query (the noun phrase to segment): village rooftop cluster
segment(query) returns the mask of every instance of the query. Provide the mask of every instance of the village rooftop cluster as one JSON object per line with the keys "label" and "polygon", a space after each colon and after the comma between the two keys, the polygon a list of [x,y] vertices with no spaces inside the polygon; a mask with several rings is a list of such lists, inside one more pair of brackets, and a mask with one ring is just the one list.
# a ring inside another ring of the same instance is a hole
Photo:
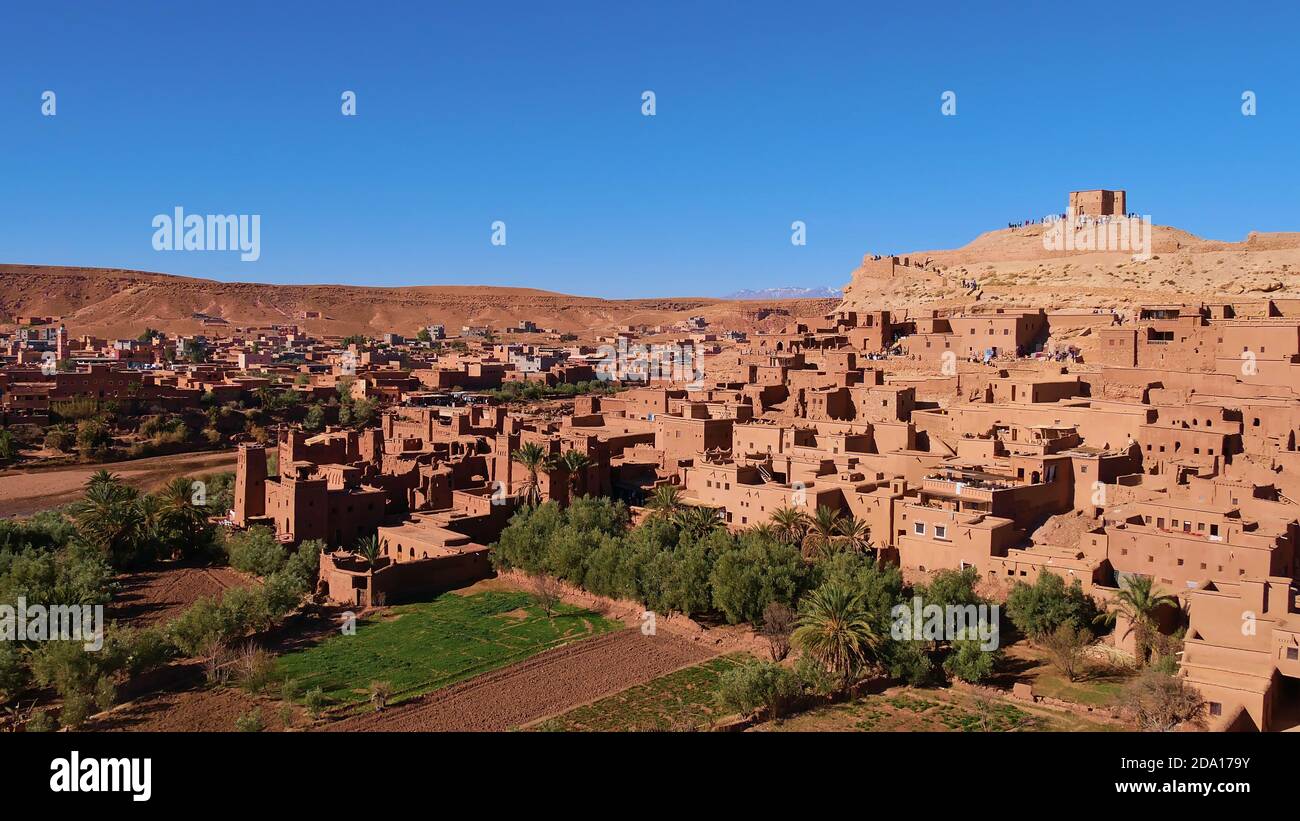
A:
{"label": "village rooftop cluster", "polygon": [[[206,447],[238,449],[232,505],[213,514],[231,532],[264,525],[289,550],[311,539],[323,543],[315,595],[361,611],[472,584],[495,575],[492,548],[519,509],[550,501],[567,508],[579,496],[614,498],[627,503],[634,523],[649,517],[668,487],[678,507],[702,509],[731,531],[780,526],[789,511],[856,522],[863,547],[915,579],[946,570],[971,570],[994,598],[1043,574],[1057,574],[1108,609],[1137,578],[1176,601],[1159,613],[1159,632],[1183,631],[1178,676],[1201,695],[1208,728],[1274,730],[1300,724],[1300,612],[1297,608],[1300,524],[1300,299],[1275,298],[1191,304],[1172,301],[1124,310],[969,305],[963,309],[845,310],[788,320],[768,330],[716,332],[699,316],[674,326],[626,326],[609,333],[560,333],[523,322],[509,328],[426,326],[408,338],[396,331],[374,337],[328,338],[309,331],[318,314],[306,309],[294,323],[256,328],[206,316],[207,334],[185,336],[147,330],[136,340],[82,336],[57,317],[18,317],[15,331],[0,335],[0,413],[7,428],[49,431],[22,449],[26,460],[164,452],[194,444],[153,428],[74,423],[77,405],[113,405],[120,415],[192,417]],[[609,350],[636,350],[636,345],[687,348],[701,356],[702,378],[628,380],[600,372]],[[870,259],[853,288],[927,267],[905,258]],[[1071,208],[1101,216],[1125,213],[1119,196],[1071,197]],[[1104,641],[1114,653],[1133,655],[1138,635],[1122,617]],[[356,546],[373,537],[379,555],[364,555]],[[1062,330],[1087,331],[1061,344]]]}

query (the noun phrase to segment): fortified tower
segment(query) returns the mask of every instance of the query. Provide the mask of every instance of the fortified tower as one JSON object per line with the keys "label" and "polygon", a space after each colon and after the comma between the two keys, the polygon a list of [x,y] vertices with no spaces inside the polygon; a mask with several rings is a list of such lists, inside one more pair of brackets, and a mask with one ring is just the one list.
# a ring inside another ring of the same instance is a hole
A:
{"label": "fortified tower", "polygon": [[265,490],[267,474],[267,455],[265,446],[253,444],[241,444],[238,450],[234,491],[234,501],[233,520],[237,526],[246,527],[251,519],[264,516],[266,512],[266,502]]}
{"label": "fortified tower", "polygon": [[1074,220],[1081,216],[1097,217],[1104,216],[1122,216],[1127,214],[1126,192],[1122,190],[1112,190],[1098,189],[1096,190],[1076,191],[1068,193],[1067,219]]}

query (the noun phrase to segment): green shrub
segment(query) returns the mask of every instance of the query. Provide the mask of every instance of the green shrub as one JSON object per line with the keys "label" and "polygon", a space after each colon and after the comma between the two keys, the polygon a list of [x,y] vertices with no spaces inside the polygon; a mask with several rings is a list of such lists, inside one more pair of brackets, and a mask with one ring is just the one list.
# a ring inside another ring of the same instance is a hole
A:
{"label": "green shrub", "polygon": [[740,534],[737,545],[718,557],[710,576],[713,606],[732,624],[760,621],[765,608],[772,602],[793,604],[807,580],[807,569],[797,549],[791,545],[750,532]]}
{"label": "green shrub", "polygon": [[715,695],[718,704],[722,709],[740,714],[745,717],[753,715],[761,708],[767,708],[772,718],[780,718],[788,707],[802,694],[800,678],[792,671],[773,662],[759,661],[730,669],[721,675]]}
{"label": "green shrub", "polygon": [[58,722],[63,726],[72,729],[76,729],[82,726],[91,714],[91,700],[89,696],[78,692],[64,696]]}
{"label": "green shrub", "polygon": [[96,417],[100,410],[98,401],[89,397],[83,397],[69,400],[53,402],[51,406],[52,415],[58,419],[73,421],[81,421]]}
{"label": "green shrub", "polygon": [[265,724],[262,717],[260,708],[256,708],[251,711],[238,717],[235,723],[235,729],[240,732],[262,732],[265,728]]}
{"label": "green shrub", "polygon": [[19,444],[17,438],[7,429],[0,428],[0,461],[8,461],[17,458],[19,449]]}
{"label": "green shrub", "polygon": [[935,666],[922,642],[910,640],[891,640],[884,645],[884,660],[891,676],[913,686],[926,686],[934,683],[937,673]]}
{"label": "green shrub", "polygon": [[317,686],[310,689],[306,692],[303,698],[304,705],[312,718],[317,718],[323,713],[326,703],[326,698],[321,687]]}
{"label": "green shrub", "polygon": [[8,701],[14,697],[28,684],[28,670],[18,646],[14,641],[0,641],[0,704]]}
{"label": "green shrub", "polygon": [[230,565],[239,570],[253,573],[260,576],[267,576],[281,569],[288,559],[288,554],[284,546],[276,540],[274,534],[269,528],[258,526],[246,531],[235,533],[227,537],[226,549]]}
{"label": "green shrub", "polygon": [[1063,577],[1056,573],[1042,570],[1033,585],[1017,581],[1007,595],[1006,611],[1009,619],[1021,633],[1035,640],[1053,633],[1061,626],[1068,623],[1076,629],[1088,628],[1094,621],[1099,611],[1093,599],[1083,592],[1080,581],[1076,578],[1068,588]]}
{"label": "green shrub", "polygon": [[104,423],[94,419],[85,419],[78,423],[76,436],[77,448],[84,457],[102,456],[112,442],[112,434]]}
{"label": "green shrub", "polygon": [[250,643],[241,649],[236,659],[235,665],[238,682],[241,687],[252,694],[257,694],[267,689],[274,682],[275,664],[274,656]]}
{"label": "green shrub", "polygon": [[804,654],[796,661],[794,669],[796,674],[806,691],[811,694],[829,698],[841,692],[841,681],[824,666],[810,655]]}
{"label": "green shrub", "polygon": [[943,665],[944,670],[952,677],[971,683],[979,683],[987,680],[994,673],[1001,659],[1001,649],[983,650],[980,640],[958,640],[953,643],[952,649]]}
{"label": "green shrub", "polygon": [[44,438],[43,445],[45,449],[62,452],[66,451],[74,445],[75,441],[75,436],[68,428],[61,426],[56,426],[48,430]]}
{"label": "green shrub", "polygon": [[58,723],[49,710],[41,710],[33,713],[23,727],[24,732],[39,733],[52,732],[56,731],[58,727]]}

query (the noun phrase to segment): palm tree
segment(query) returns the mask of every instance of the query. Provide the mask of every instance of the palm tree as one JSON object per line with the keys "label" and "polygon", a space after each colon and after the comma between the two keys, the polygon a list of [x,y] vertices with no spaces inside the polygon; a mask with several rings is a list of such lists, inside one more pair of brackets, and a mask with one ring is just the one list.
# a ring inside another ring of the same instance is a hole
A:
{"label": "palm tree", "polygon": [[770,519],[783,540],[790,544],[801,543],[809,523],[807,515],[802,511],[792,506],[776,508],[771,514]]}
{"label": "palm tree", "polygon": [[780,531],[775,525],[770,522],[765,522],[754,525],[749,528],[748,532],[761,539],[767,541],[782,541],[782,535]]}
{"label": "palm tree", "polygon": [[188,555],[194,552],[198,546],[200,537],[207,526],[206,511],[193,503],[193,482],[187,477],[178,477],[170,482],[157,494],[163,521],[175,535],[179,543],[173,550],[173,554]]}
{"label": "palm tree", "polygon": [[139,525],[136,542],[137,546],[137,553],[144,553],[139,548],[147,547],[148,558],[155,558],[159,552],[158,548],[168,541],[167,524],[162,502],[159,496],[144,493],[135,497],[135,506],[139,519]]}
{"label": "palm tree", "polygon": [[672,516],[685,505],[680,487],[672,484],[663,484],[655,488],[646,506],[659,515]]}
{"label": "palm tree", "polygon": [[1179,606],[1176,597],[1161,592],[1151,576],[1131,575],[1125,578],[1120,591],[1117,595],[1115,607],[1097,617],[1096,622],[1113,625],[1118,615],[1123,614],[1130,624],[1124,634],[1135,633],[1136,655],[1139,663],[1146,664],[1152,638],[1158,631],[1158,626],[1155,618],[1157,611],[1166,606]]}
{"label": "palm tree", "polygon": [[7,461],[14,458],[18,455],[18,445],[17,441],[11,432],[6,429],[0,429],[0,461]]}
{"label": "palm tree", "polygon": [[848,517],[841,518],[837,526],[840,542],[844,549],[854,553],[862,553],[871,549],[872,545],[870,539],[870,527],[864,520]]}
{"label": "palm tree", "polygon": [[687,506],[674,513],[672,520],[683,533],[691,533],[697,540],[723,525],[719,509],[700,506]]}
{"label": "palm tree", "polygon": [[548,458],[544,449],[538,444],[530,442],[522,445],[511,454],[512,460],[520,464],[528,474],[525,490],[525,497],[528,504],[534,506],[540,503],[541,497],[538,474],[546,465]]}
{"label": "palm tree", "polygon": [[866,667],[874,661],[881,639],[872,625],[861,592],[856,593],[847,586],[839,583],[827,583],[807,594],[802,602],[792,637],[793,643],[807,653],[838,679],[841,687],[847,689]]}
{"label": "palm tree", "polygon": [[87,542],[115,560],[125,560],[132,557],[141,537],[143,519],[138,503],[138,494],[134,489],[115,480],[96,481],[93,476],[84,496],[70,507],[70,513]]}
{"label": "palm tree", "polygon": [[85,486],[87,490],[95,485],[108,484],[118,484],[122,481],[119,476],[108,471],[107,469],[101,468],[94,473],[87,481]]}
{"label": "palm tree", "polygon": [[357,542],[353,552],[357,555],[366,559],[368,564],[373,567],[377,561],[380,555],[380,544],[377,535],[371,535],[360,538]]}
{"label": "palm tree", "polygon": [[564,452],[558,461],[558,465],[564,468],[568,474],[570,504],[577,498],[577,491],[579,480],[585,478],[586,469],[591,465],[591,461],[587,455],[573,448]]}
{"label": "palm tree", "polygon": [[839,530],[840,516],[839,512],[828,507],[819,505],[815,514],[810,521],[808,529],[804,537],[803,546],[805,558],[829,555],[834,549],[836,545],[836,537]]}

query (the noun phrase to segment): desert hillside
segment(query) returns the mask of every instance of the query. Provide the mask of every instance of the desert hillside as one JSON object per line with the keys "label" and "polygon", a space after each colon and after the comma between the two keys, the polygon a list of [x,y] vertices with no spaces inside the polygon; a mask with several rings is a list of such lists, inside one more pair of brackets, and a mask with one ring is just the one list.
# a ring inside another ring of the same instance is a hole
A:
{"label": "desert hillside", "polygon": [[[844,306],[851,309],[894,308],[923,305],[948,307],[973,301],[1049,307],[1128,307],[1138,303],[1232,300],[1300,295],[1300,233],[1252,233],[1242,242],[1209,241],[1169,226],[1152,226],[1152,258],[1138,261],[1128,252],[1058,251],[1044,248],[1042,224],[987,232],[961,248],[944,251],[919,251],[906,256],[927,270],[912,270],[891,279],[870,276],[862,265],[854,271],[845,292]],[[973,289],[962,284],[972,279],[978,284]]]}
{"label": "desert hillside", "polygon": [[[573,331],[598,330],[626,324],[670,324],[695,314],[706,316],[716,328],[753,328],[765,308],[777,312],[756,324],[767,325],[791,316],[824,313],[838,303],[836,299],[782,300],[761,303],[700,298],[614,300],[568,295],[534,289],[475,286],[438,286],[379,288],[338,285],[282,285],[225,282],[129,270],[0,264],[0,324],[12,323],[17,316],[62,316],[74,333],[133,337],[146,327],[181,333],[213,332],[202,324],[205,317],[224,319],[237,326],[296,323],[317,334],[381,333],[390,331],[412,335],[425,324],[444,324],[451,333],[465,325],[489,325],[500,328],[530,319],[539,327]],[[306,312],[320,312],[321,318],[306,319]]]}
{"label": "desert hillside", "polygon": [[[173,332],[202,332],[205,318],[223,319],[236,326],[295,322],[316,334],[380,333],[390,331],[411,334],[424,325],[439,323],[454,331],[464,325],[490,325],[501,329],[524,320],[565,331],[601,331],[628,324],[667,325],[697,314],[707,317],[714,329],[771,330],[793,317],[822,315],[840,303],[835,299],[726,300],[688,297],[609,300],[532,289],[478,286],[436,286],[381,288],[338,285],[283,285],[226,282],[131,270],[0,264],[0,326],[24,315],[62,316],[75,333],[133,337],[147,326]],[[1043,224],[986,232],[959,249],[915,252],[906,256],[920,267],[907,268],[891,279],[871,275],[863,265],[853,271],[841,306],[853,310],[955,307],[972,304],[1126,308],[1143,303],[1300,296],[1300,233],[1252,233],[1242,242],[1211,241],[1165,225],[1152,228],[1152,258],[1135,260],[1129,252],[1058,252],[1044,248]],[[307,312],[319,312],[320,318],[306,318]]]}

